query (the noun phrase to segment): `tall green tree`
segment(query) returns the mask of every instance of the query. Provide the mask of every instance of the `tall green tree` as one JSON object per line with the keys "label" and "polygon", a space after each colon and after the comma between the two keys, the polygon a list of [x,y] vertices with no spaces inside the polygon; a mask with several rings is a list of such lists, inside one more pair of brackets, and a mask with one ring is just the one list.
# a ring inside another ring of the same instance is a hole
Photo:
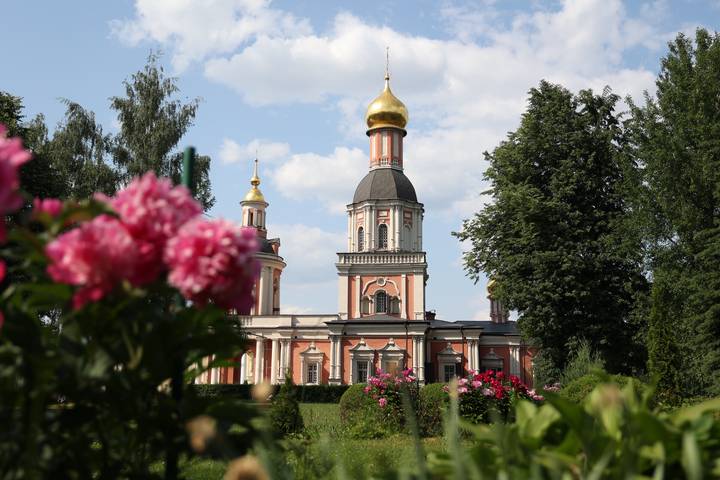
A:
{"label": "tall green tree", "polygon": [[[151,54],[144,69],[132,75],[130,80],[124,82],[125,97],[111,97],[111,106],[117,113],[121,128],[114,142],[113,153],[115,162],[121,170],[124,181],[152,170],[160,176],[170,177],[179,183],[181,173],[182,153],[177,147],[182,138],[193,123],[197,110],[199,99],[194,99],[186,103],[174,98],[179,91],[175,78],[165,76],[164,70],[158,63],[158,56]],[[211,191],[209,178],[210,158],[206,156],[198,156],[195,167],[196,195],[206,210],[212,207],[215,201]]]}
{"label": "tall green tree", "polygon": [[22,98],[0,90],[0,122],[8,128],[8,135],[22,138],[25,146],[34,152],[34,161],[26,163],[21,170],[21,181],[25,189],[31,196],[44,198],[62,196],[63,192],[62,186],[58,181],[58,173],[53,163],[47,154],[48,134],[43,115],[39,114],[29,121],[25,121],[24,109]]}
{"label": "tall green tree", "polygon": [[96,192],[113,195],[119,186],[120,177],[117,171],[113,168],[110,155],[111,136],[104,133],[101,125],[96,121],[94,113],[85,109],[75,102],[64,100],[66,107],[65,117],[55,131],[46,151],[59,175],[57,180],[62,184],[63,198],[85,199],[90,197]]}
{"label": "tall green tree", "polygon": [[482,271],[498,280],[497,294],[509,308],[518,311],[520,328],[524,336],[540,348],[546,369],[556,371],[564,366],[570,353],[584,340],[601,356],[610,371],[625,371],[645,364],[643,352],[633,340],[634,333],[643,329],[634,313],[637,293],[646,289],[640,244],[634,236],[623,195],[625,180],[623,162],[618,146],[623,142],[622,129],[614,110],[619,97],[607,91],[598,96],[587,90],[574,95],[563,87],[544,82],[529,92],[529,105],[518,128],[492,152],[485,155],[490,164],[485,176],[491,183],[492,202],[472,218],[464,221],[462,231],[455,236],[472,244],[464,256],[466,272],[477,281]]}
{"label": "tall green tree", "polygon": [[661,61],[661,68],[656,82],[657,90],[655,98],[646,93],[644,106],[631,105],[632,118],[628,123],[629,152],[643,174],[636,200],[644,222],[650,261],[655,277],[672,277],[676,287],[663,296],[664,302],[653,306],[658,319],[671,318],[679,346],[675,358],[669,359],[683,371],[685,380],[682,390],[690,394],[720,393],[720,286],[718,275],[720,268],[720,107],[720,36],[698,28],[694,40],[680,33],[669,45],[669,52]]}

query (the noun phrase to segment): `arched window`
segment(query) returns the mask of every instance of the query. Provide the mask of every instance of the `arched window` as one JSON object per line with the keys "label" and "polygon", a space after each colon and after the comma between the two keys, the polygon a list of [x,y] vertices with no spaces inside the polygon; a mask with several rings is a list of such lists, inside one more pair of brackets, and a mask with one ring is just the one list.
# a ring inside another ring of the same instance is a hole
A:
{"label": "arched window", "polygon": [[388,313],[388,300],[387,295],[385,291],[380,290],[376,293],[375,298],[375,313]]}
{"label": "arched window", "polygon": [[357,243],[358,247],[358,251],[363,251],[364,249],[364,245],[365,241],[364,236],[364,230],[361,226],[358,230],[358,239]]}
{"label": "arched window", "polygon": [[387,249],[388,241],[388,236],[387,225],[381,223],[378,228],[378,249]]}

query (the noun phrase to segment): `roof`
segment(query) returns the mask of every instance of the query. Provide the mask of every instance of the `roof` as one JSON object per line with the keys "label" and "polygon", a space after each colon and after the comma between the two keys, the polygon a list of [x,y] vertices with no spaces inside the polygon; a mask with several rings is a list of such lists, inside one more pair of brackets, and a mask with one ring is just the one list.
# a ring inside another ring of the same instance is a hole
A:
{"label": "roof", "polygon": [[517,327],[517,322],[511,321],[504,323],[497,323],[490,321],[469,320],[455,321],[432,320],[430,323],[430,327],[434,329],[449,329],[472,328],[481,328],[485,334],[508,334],[515,335],[520,333]]}
{"label": "roof", "polygon": [[445,329],[478,328],[482,329],[484,334],[511,335],[515,335],[519,334],[517,326],[517,322],[513,321],[502,323],[497,323],[490,321],[468,320],[458,321],[428,320],[406,320],[393,316],[382,314],[378,314],[343,320],[334,320],[326,322],[328,324],[351,324],[366,323],[371,324],[386,323],[405,324],[403,323],[416,324],[429,324],[430,329]]}
{"label": "roof", "polygon": [[268,253],[273,254],[275,253],[272,247],[272,244],[268,239],[260,237],[258,239],[260,244],[259,248],[259,252],[264,253]]}
{"label": "roof", "polygon": [[394,200],[396,199],[408,201],[417,202],[417,198],[415,190],[412,184],[402,171],[392,168],[378,168],[370,171],[359,183],[354,194],[353,203],[357,203],[369,200]]}

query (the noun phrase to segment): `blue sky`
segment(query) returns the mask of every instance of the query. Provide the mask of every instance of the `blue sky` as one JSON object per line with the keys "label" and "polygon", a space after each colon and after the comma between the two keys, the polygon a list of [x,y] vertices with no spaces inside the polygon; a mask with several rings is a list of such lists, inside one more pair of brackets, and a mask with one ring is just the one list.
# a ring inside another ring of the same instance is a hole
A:
{"label": "blue sky", "polygon": [[691,0],[622,1],[618,0],[532,1],[368,1],[160,0],[72,1],[4,0],[2,8],[4,43],[0,89],[23,97],[28,117],[43,112],[51,130],[63,116],[62,98],[73,100],[94,111],[107,131],[118,129],[107,98],[123,94],[122,81],[143,66],[150,50],[163,51],[162,64],[177,79],[183,97],[203,99],[195,122],[183,142],[212,157],[212,182],[217,204],[210,214],[236,220],[240,218],[239,202],[247,191],[254,151],[259,150],[263,191],[269,202],[268,225],[271,236],[280,236],[287,267],[283,278],[282,307],[285,312],[328,313],[337,311],[335,252],[345,249],[345,206],[368,167],[363,109],[382,88],[385,45],[391,48],[392,89],[410,109],[405,158],[406,171],[425,207],[424,238],[430,264],[426,306],[445,319],[487,319],[489,306],[485,297],[485,280],[475,284],[464,276],[461,260],[462,246],[449,234],[489,200],[479,194],[485,189],[483,151],[491,150],[518,124],[528,90],[544,78],[574,89],[611,87],[617,93],[639,99],[643,90],[653,91],[654,79],[668,40],[681,31],[692,32],[699,24],[713,29],[720,19],[720,2]]}

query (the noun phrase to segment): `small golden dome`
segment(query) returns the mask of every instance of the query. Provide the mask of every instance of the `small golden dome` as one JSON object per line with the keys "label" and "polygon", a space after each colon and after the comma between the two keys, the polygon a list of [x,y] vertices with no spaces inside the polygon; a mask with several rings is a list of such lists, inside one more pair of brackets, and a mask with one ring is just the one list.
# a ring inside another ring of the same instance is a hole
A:
{"label": "small golden dome", "polygon": [[489,295],[492,296],[497,283],[495,279],[490,279],[490,280],[487,285],[487,290]]}
{"label": "small golden dome", "polygon": [[264,196],[258,187],[261,183],[260,179],[258,175],[258,161],[256,157],[255,162],[254,173],[252,178],[250,182],[252,186],[246,195],[244,199],[245,202],[265,202]]}
{"label": "small golden dome", "polygon": [[399,128],[404,130],[409,118],[408,111],[405,105],[392,92],[389,85],[389,75],[385,75],[385,86],[383,92],[375,99],[370,104],[367,109],[366,116],[366,121],[369,131],[379,128],[388,127],[392,127]]}

